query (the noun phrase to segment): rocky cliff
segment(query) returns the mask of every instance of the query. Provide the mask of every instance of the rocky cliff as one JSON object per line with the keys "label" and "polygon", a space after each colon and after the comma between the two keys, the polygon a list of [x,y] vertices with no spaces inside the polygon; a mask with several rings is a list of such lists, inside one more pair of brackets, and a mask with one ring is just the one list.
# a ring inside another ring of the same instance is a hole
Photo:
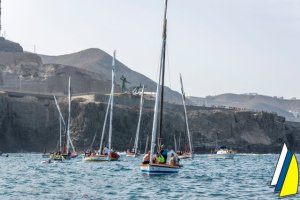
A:
{"label": "rocky cliff", "polygon": [[[214,148],[217,140],[219,145],[227,145],[241,152],[256,153],[263,153],[280,152],[282,143],[285,142],[294,150],[300,152],[299,134],[300,126],[296,123],[288,123],[281,117],[274,114],[259,112],[240,111],[231,109],[198,107],[196,106],[188,106],[188,117],[193,140],[193,145],[196,152],[209,152]],[[49,150],[55,150],[58,144],[59,130],[58,114],[52,97],[45,95],[26,95],[10,93],[1,93],[0,98],[0,150],[8,152],[26,151],[35,152],[41,152],[46,148]],[[71,129],[73,141],[78,151],[80,151],[91,147],[94,136],[95,140],[93,146],[98,147],[100,135],[102,129],[106,106],[107,96],[101,95],[97,95],[92,98],[87,96],[74,97],[72,103],[72,122]],[[113,147],[118,150],[122,151],[130,147],[130,139],[134,137],[138,118],[139,102],[139,98],[134,96],[117,96],[113,121]],[[180,146],[184,147],[186,137],[185,132],[183,109],[181,105],[166,104],[164,115],[163,134],[162,132],[163,143],[170,147],[174,147],[174,133],[178,142],[181,135],[181,142]],[[150,99],[145,101],[145,107],[141,125],[141,148],[144,149],[146,136],[151,134],[153,114],[153,101]],[[67,105],[65,97],[60,97],[59,101],[65,117],[67,113]]]}
{"label": "rocky cliff", "polygon": [[20,45],[20,44],[7,40],[3,37],[0,36],[0,52],[23,52],[23,48]]}

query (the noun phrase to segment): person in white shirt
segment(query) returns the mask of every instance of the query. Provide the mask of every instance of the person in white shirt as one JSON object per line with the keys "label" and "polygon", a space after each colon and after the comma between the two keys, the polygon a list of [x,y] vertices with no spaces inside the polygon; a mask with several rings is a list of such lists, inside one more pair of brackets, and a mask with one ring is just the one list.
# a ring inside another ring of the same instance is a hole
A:
{"label": "person in white shirt", "polygon": [[103,150],[103,154],[106,155],[108,155],[109,151],[108,147],[105,146]]}

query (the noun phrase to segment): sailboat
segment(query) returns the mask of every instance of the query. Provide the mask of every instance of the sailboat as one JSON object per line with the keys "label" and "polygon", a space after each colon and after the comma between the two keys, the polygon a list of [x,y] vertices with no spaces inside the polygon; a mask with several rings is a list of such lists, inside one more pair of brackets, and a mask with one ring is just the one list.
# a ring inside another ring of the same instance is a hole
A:
{"label": "sailboat", "polygon": [[189,149],[187,151],[183,152],[180,151],[178,155],[179,158],[182,159],[193,158],[192,147],[191,138],[189,129],[189,125],[187,115],[186,104],[185,99],[185,95],[184,91],[182,77],[180,73],[181,92],[182,94],[182,100],[184,109],[185,119],[185,123],[187,124],[185,124],[187,132],[188,139],[189,145]]}
{"label": "sailboat", "polygon": [[297,194],[298,193],[299,179],[299,172],[298,163],[295,154],[290,151],[287,147],[286,144],[284,144],[279,158],[277,164],[271,183],[271,186],[274,186],[275,188],[274,192],[279,194],[280,197],[285,197]]}
{"label": "sailboat", "polygon": [[[107,106],[102,132],[99,149],[97,153],[93,153],[91,152],[86,154],[83,160],[86,161],[98,162],[101,161],[117,161],[120,157],[117,153],[113,151],[111,145],[112,133],[112,129],[113,109],[114,96],[115,76],[115,63],[116,51],[114,51],[112,65],[112,86],[110,95],[109,100]],[[108,147],[104,147],[103,151],[102,151],[106,125],[108,114],[110,110],[110,117],[109,130],[108,143]]]}
{"label": "sailboat", "polygon": [[144,84],[143,86],[141,96],[140,103],[140,107],[138,123],[136,133],[134,146],[132,150],[133,151],[127,151],[126,154],[127,157],[136,157],[138,154],[138,144],[139,138],[140,126],[142,113],[143,107],[144,98],[143,100],[144,92]]}
{"label": "sailboat", "polygon": [[[164,21],[162,46],[161,57],[159,75],[159,80],[157,84],[156,95],[155,99],[154,114],[152,130],[151,145],[149,163],[142,162],[146,164],[141,164],[140,168],[143,174],[144,173],[145,173],[149,175],[156,174],[163,174],[178,173],[181,166],[177,165],[161,164],[157,164],[153,162],[153,159],[155,155],[155,151],[156,143],[155,145],[157,130],[158,116],[159,110],[161,115],[160,118],[160,125],[162,125],[163,100],[164,92],[164,82],[165,62],[166,50],[167,28],[167,10],[168,0],[165,0]],[[159,100],[161,104],[160,109],[160,111],[158,108]],[[160,126],[161,130],[162,126]]]}
{"label": "sailboat", "polygon": [[[66,159],[74,158],[78,156],[77,152],[75,150],[73,143],[71,139],[70,133],[71,119],[71,77],[69,77],[68,97],[68,120],[66,126],[67,124],[67,129],[66,140],[66,144],[62,151],[62,156]],[[73,151],[72,153],[70,150],[70,144]]]}

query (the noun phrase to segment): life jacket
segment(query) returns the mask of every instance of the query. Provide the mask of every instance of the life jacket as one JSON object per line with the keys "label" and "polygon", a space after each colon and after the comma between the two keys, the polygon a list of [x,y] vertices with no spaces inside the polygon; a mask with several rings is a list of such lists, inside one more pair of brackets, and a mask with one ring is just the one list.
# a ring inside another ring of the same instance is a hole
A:
{"label": "life jacket", "polygon": [[161,163],[165,163],[165,158],[161,155],[160,154],[157,158],[158,162]]}

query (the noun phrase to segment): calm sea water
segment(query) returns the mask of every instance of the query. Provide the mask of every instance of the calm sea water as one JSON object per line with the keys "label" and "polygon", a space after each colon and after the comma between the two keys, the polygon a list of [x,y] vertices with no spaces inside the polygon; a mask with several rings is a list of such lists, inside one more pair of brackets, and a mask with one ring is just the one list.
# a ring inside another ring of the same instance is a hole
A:
{"label": "calm sea water", "polygon": [[[207,155],[197,155],[194,160],[182,160],[184,167],[179,174],[152,176],[150,177],[141,173],[139,168],[140,158],[129,158],[122,156],[120,161],[116,162],[96,163],[86,163],[82,161],[82,157],[63,163],[42,164],[43,159],[41,154],[11,154],[8,158],[4,157],[0,157],[0,167],[1,171],[0,184],[0,199],[26,200],[37,199],[152,199],[259,199],[278,199],[278,194],[273,194],[273,189],[269,186],[277,160],[279,155],[238,155],[232,160],[217,160],[212,158]],[[287,199],[300,199],[299,195]]]}

